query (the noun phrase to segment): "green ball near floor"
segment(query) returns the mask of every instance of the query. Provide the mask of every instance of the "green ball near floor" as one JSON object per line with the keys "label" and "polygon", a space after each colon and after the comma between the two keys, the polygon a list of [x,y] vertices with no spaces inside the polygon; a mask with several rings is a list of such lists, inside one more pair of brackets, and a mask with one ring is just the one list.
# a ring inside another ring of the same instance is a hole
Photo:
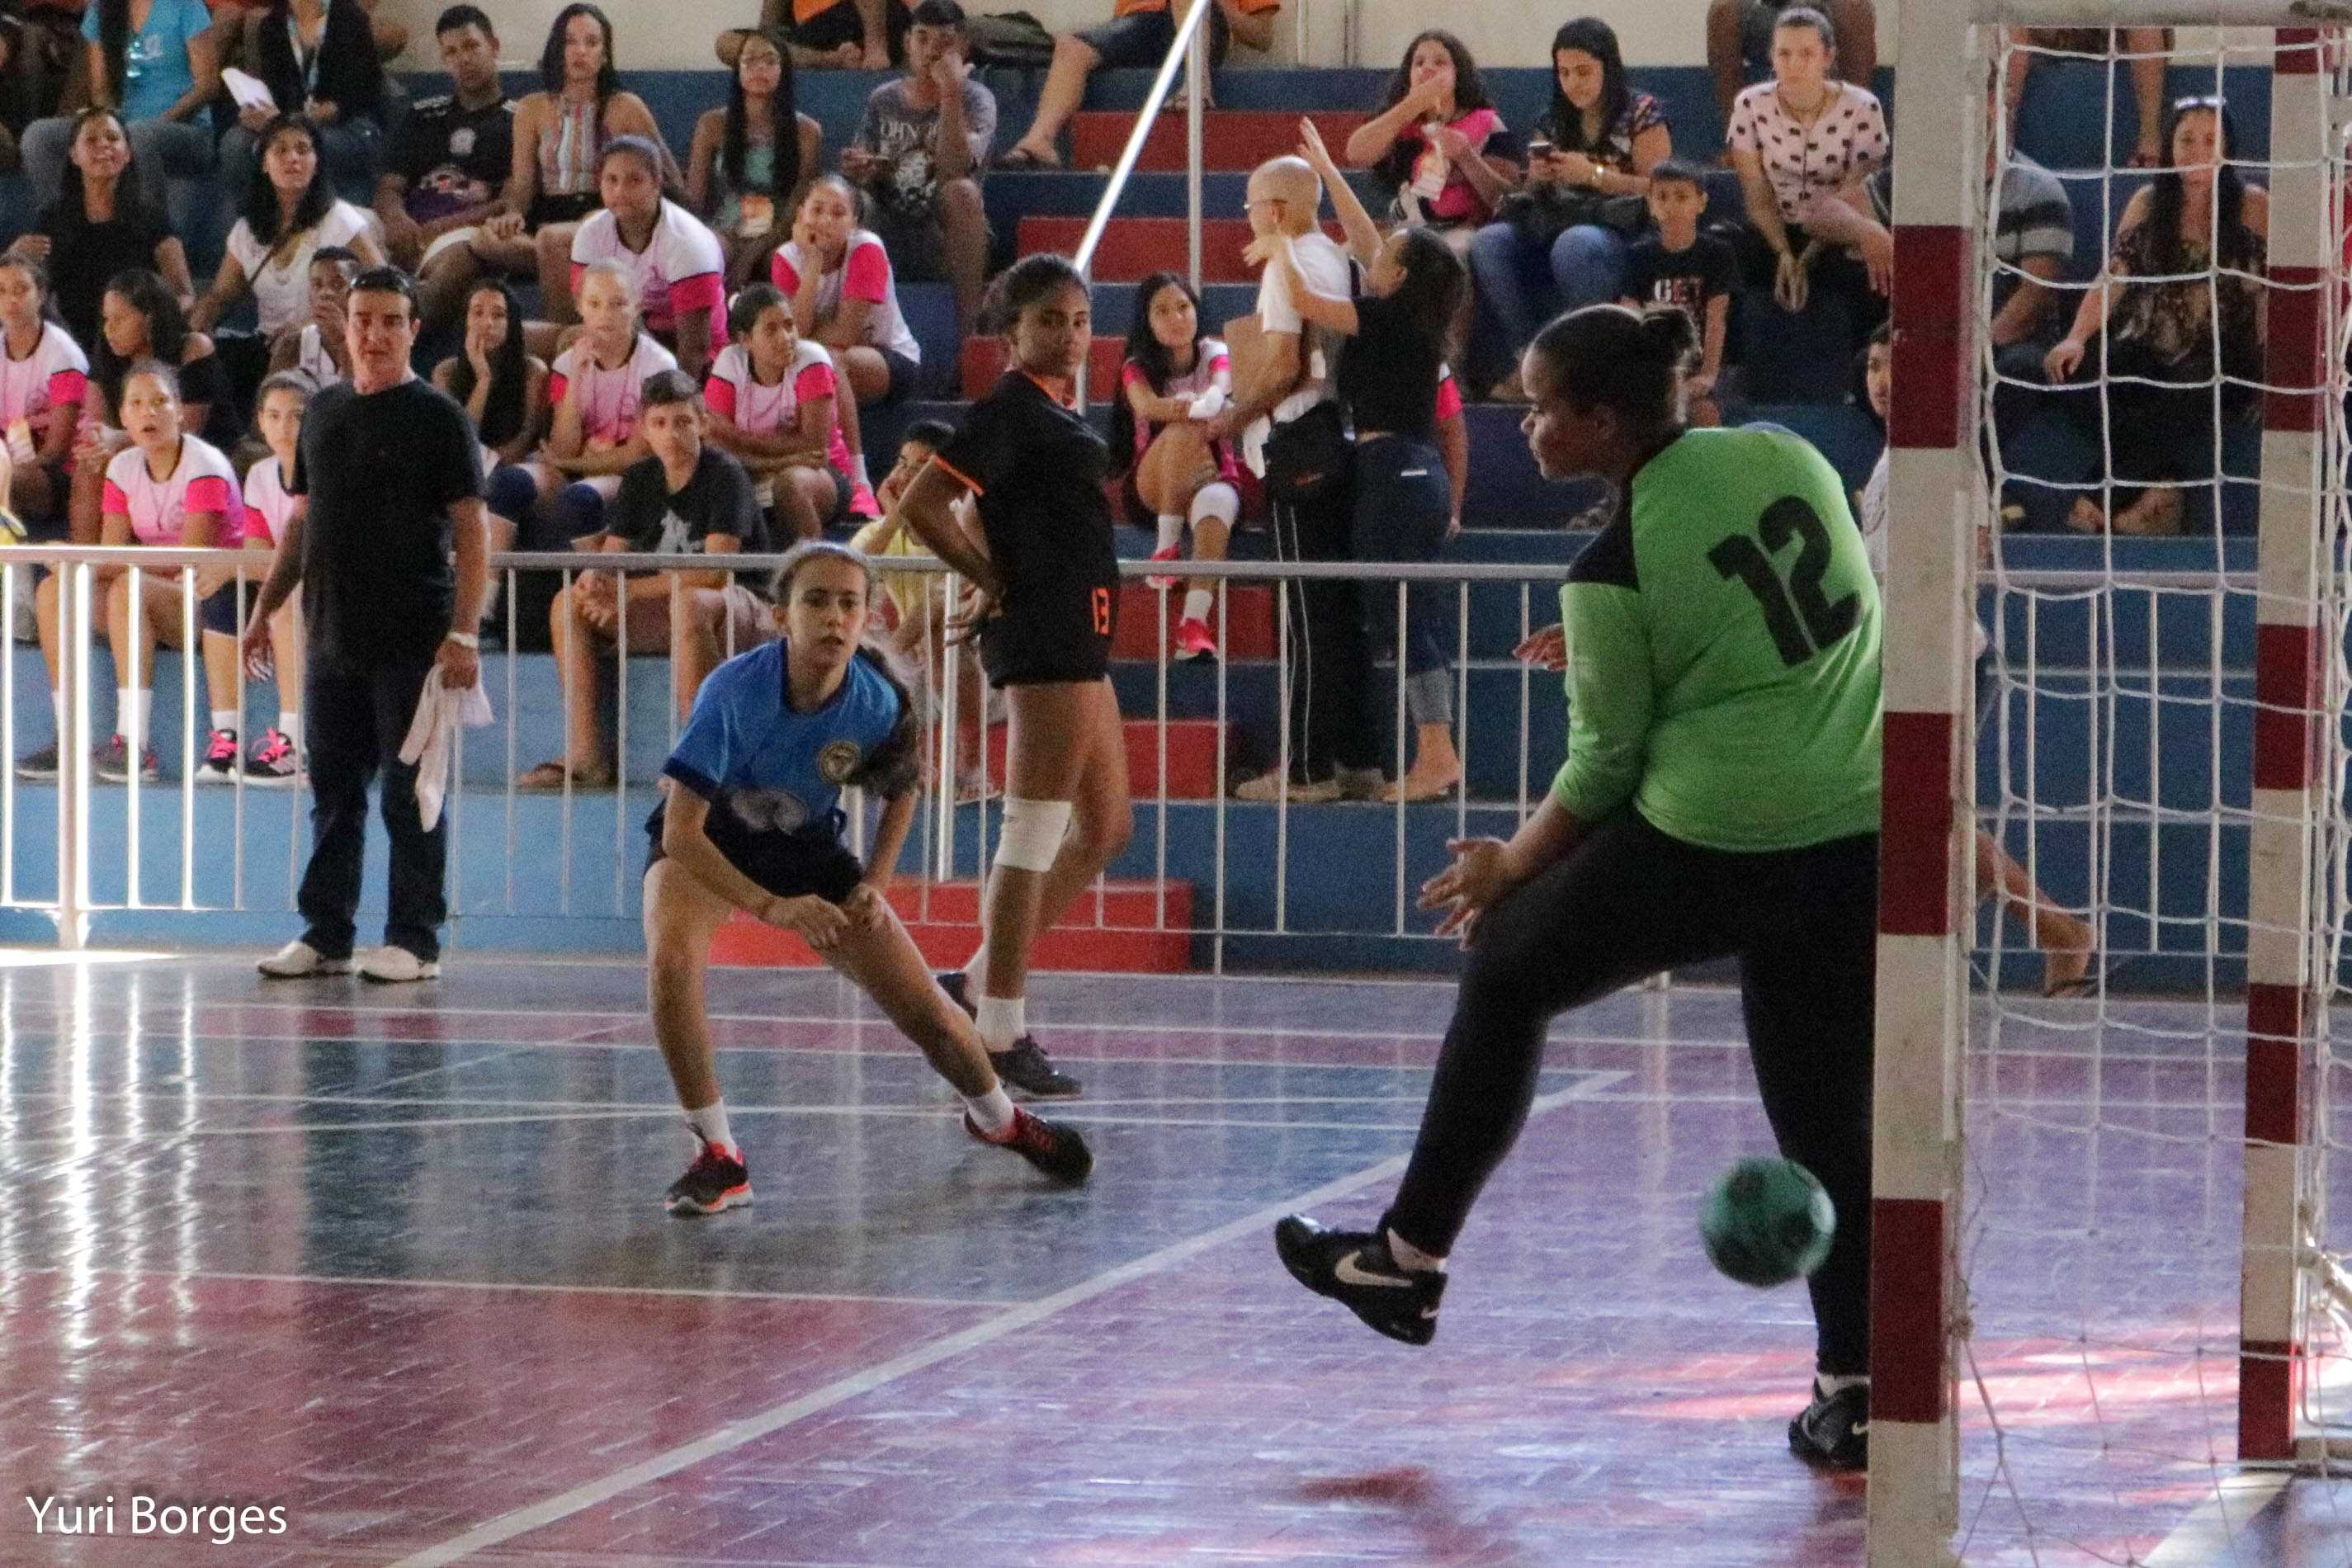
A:
{"label": "green ball near floor", "polygon": [[1833,1204],[1819,1181],[1803,1166],[1783,1159],[1750,1156],[1737,1163],[1717,1180],[1706,1194],[1700,1212],[1700,1230],[1709,1259],[1720,1273],[1743,1284],[1767,1289],[1815,1272],[1828,1258],[1837,1224]]}

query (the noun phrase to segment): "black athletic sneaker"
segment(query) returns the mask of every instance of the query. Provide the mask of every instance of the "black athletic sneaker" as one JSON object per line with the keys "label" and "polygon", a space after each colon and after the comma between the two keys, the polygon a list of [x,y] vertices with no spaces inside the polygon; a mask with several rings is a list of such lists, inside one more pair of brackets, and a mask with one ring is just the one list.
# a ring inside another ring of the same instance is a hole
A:
{"label": "black athletic sneaker", "polygon": [[1394,1261],[1383,1234],[1329,1230],[1307,1216],[1295,1215],[1279,1221],[1274,1233],[1277,1253],[1292,1276],[1309,1289],[1341,1302],[1378,1332],[1409,1344],[1426,1345],[1433,1337],[1440,1302],[1447,1279],[1444,1273],[1404,1269]]}
{"label": "black athletic sneaker", "polygon": [[1009,1139],[998,1140],[984,1136],[968,1110],[963,1114],[963,1127],[975,1141],[1016,1152],[1040,1171],[1068,1184],[1083,1184],[1093,1169],[1092,1153],[1076,1129],[1050,1122],[1016,1107],[1014,1127]]}
{"label": "black athletic sneaker", "polygon": [[1811,1463],[1832,1469],[1856,1470],[1866,1468],[1869,1428],[1869,1394],[1867,1383],[1846,1387],[1834,1394],[1822,1395],[1817,1390],[1810,1405],[1789,1425],[1789,1441],[1792,1452]]}
{"label": "black athletic sneaker", "polygon": [[730,1207],[753,1202],[747,1167],[739,1153],[712,1143],[704,1143],[688,1171],[667,1191],[664,1206],[671,1215],[684,1217],[716,1215]]}
{"label": "black athletic sneaker", "polygon": [[[1008,1050],[988,1052],[994,1070],[1009,1089],[1036,1099],[1071,1099],[1083,1095],[1083,1083],[1057,1068],[1032,1037],[1024,1034]],[[935,979],[950,999],[968,1015],[976,1018],[978,1005],[970,994],[966,976],[959,971],[936,974]]]}

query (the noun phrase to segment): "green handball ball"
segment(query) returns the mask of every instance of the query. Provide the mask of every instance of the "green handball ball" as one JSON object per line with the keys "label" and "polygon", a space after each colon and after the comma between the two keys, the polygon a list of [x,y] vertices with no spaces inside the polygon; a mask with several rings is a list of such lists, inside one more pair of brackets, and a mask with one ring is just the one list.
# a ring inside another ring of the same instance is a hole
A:
{"label": "green handball ball", "polygon": [[1738,1162],[1718,1179],[1706,1197],[1700,1215],[1700,1229],[1707,1256],[1716,1268],[1732,1280],[1766,1289],[1813,1273],[1827,1260],[1837,1223],[1833,1205],[1819,1181],[1805,1167],[1782,1158],[1750,1157]]}

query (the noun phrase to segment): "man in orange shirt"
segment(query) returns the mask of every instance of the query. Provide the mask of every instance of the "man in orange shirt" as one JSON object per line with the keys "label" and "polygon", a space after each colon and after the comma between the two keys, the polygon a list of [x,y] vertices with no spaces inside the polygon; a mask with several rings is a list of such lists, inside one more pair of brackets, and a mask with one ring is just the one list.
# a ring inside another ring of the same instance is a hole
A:
{"label": "man in orange shirt", "polygon": [[[1061,165],[1056,142],[1063,126],[1082,103],[1087,77],[1097,68],[1147,68],[1159,67],[1173,39],[1178,18],[1170,0],[1115,0],[1113,19],[1095,28],[1056,36],[1055,51],[1031,128],[999,161],[1003,168],[1055,168]],[[1215,0],[1210,17],[1212,66],[1220,65],[1233,38],[1263,52],[1273,46],[1273,20],[1281,0]]]}
{"label": "man in orange shirt", "polygon": [[[780,32],[786,37],[795,68],[887,70],[904,61],[904,37],[910,20],[910,0],[762,0],[760,30]],[[715,48],[720,62],[732,71],[749,29],[732,28],[719,34]]]}

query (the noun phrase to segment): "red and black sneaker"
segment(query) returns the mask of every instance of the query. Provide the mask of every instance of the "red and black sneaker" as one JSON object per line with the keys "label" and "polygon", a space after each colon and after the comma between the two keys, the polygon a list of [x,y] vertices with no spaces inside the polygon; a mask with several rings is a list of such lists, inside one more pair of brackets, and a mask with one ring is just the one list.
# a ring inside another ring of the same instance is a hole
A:
{"label": "red and black sneaker", "polygon": [[687,1217],[716,1215],[731,1207],[752,1203],[752,1190],[740,1152],[705,1142],[687,1172],[667,1191],[665,1208],[673,1216]]}
{"label": "red and black sneaker", "polygon": [[991,1138],[982,1132],[967,1110],[962,1121],[969,1135],[978,1142],[1016,1152],[1038,1170],[1069,1185],[1084,1184],[1093,1169],[1093,1155],[1076,1130],[1054,1123],[1016,1107],[1014,1125],[1003,1138]]}

